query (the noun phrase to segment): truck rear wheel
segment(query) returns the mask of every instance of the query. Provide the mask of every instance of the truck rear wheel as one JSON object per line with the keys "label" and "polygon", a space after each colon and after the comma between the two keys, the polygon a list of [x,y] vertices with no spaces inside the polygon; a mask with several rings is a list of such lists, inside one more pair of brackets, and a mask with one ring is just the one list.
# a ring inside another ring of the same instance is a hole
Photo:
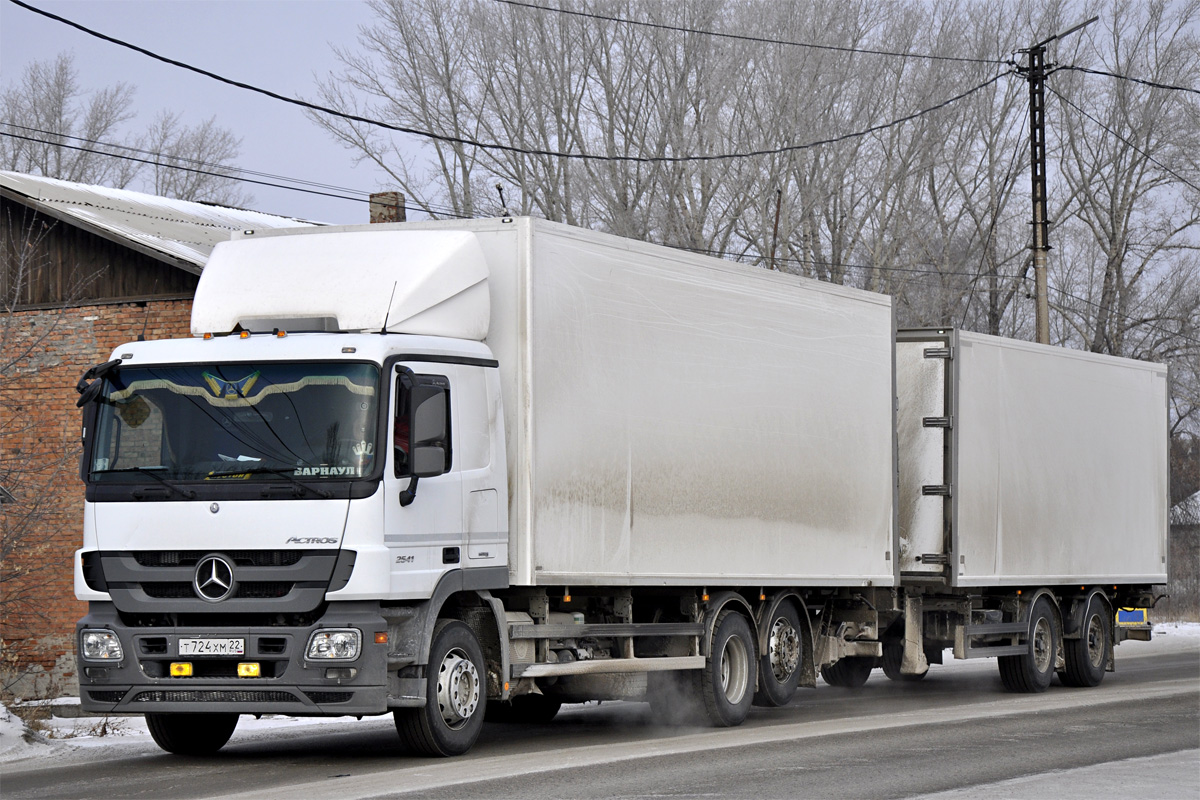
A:
{"label": "truck rear wheel", "polygon": [[1028,650],[1025,654],[1010,656],[999,656],[998,661],[999,671],[1003,684],[1008,691],[1022,693],[1039,693],[1049,687],[1057,659],[1058,626],[1050,601],[1043,597],[1037,600],[1030,612],[1027,638]]}
{"label": "truck rear wheel", "polygon": [[862,687],[867,681],[874,667],[875,658],[865,656],[851,656],[843,658],[832,664],[821,667],[821,676],[826,683],[832,686],[840,688],[856,689]]}
{"label": "truck rear wheel", "polygon": [[239,715],[231,713],[148,713],[145,716],[150,734],[158,746],[165,751],[180,755],[210,755],[217,752],[228,742],[238,723]]}
{"label": "truck rear wheel", "polygon": [[1110,633],[1111,618],[1104,603],[1099,597],[1093,596],[1085,609],[1080,638],[1063,640],[1065,669],[1058,672],[1060,680],[1066,687],[1092,687],[1098,685],[1104,678]]}
{"label": "truck rear wheel", "polygon": [[767,647],[759,662],[759,688],[753,699],[754,705],[775,707],[786,705],[794,696],[797,689],[802,657],[801,628],[799,617],[794,604],[784,600],[776,609],[767,632]]}
{"label": "truck rear wheel", "polygon": [[919,674],[905,674],[900,671],[903,660],[904,644],[903,640],[885,640],[883,644],[883,655],[881,659],[881,668],[888,679],[896,681],[915,681],[923,679],[928,673],[928,668]]}
{"label": "truck rear wheel", "polygon": [[753,632],[745,617],[729,608],[719,614],[715,623],[710,655],[700,675],[699,687],[707,717],[711,724],[718,727],[733,727],[741,724],[749,713],[754,693],[755,670],[758,662]]}
{"label": "truck rear wheel", "polygon": [[481,648],[475,635],[468,626],[458,620],[440,619],[435,626],[427,672],[426,705],[422,708],[396,709],[393,714],[398,733],[406,746],[413,751],[426,756],[443,757],[465,754],[476,742],[482,727],[486,706],[485,666]]}

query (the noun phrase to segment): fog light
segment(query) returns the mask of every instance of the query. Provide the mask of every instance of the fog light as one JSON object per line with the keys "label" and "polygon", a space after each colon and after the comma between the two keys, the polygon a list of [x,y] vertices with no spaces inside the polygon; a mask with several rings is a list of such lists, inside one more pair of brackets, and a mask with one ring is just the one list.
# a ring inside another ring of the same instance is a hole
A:
{"label": "fog light", "polygon": [[357,673],[357,669],[353,668],[330,668],[326,670],[325,678],[335,680],[349,680],[354,678]]}
{"label": "fog light", "polygon": [[238,664],[237,669],[238,678],[257,678],[261,675],[260,664],[255,662],[243,662]]}
{"label": "fog light", "polygon": [[123,659],[123,650],[119,639],[114,632],[106,630],[83,630],[81,636],[81,646],[83,658],[90,660],[112,660],[119,661]]}
{"label": "fog light", "polygon": [[193,674],[193,665],[188,662],[172,662],[170,665],[170,675],[173,677],[191,677]]}
{"label": "fog light", "polygon": [[311,659],[352,660],[358,657],[361,645],[361,632],[356,629],[337,629],[313,632],[308,644],[306,658]]}

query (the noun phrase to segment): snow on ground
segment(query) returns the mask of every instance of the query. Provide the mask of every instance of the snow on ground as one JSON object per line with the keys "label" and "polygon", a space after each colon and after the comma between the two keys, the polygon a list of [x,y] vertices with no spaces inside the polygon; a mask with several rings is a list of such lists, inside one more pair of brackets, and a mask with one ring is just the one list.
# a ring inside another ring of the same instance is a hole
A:
{"label": "snow on ground", "polygon": [[[153,747],[144,718],[140,715],[106,717],[88,716],[73,718],[57,716],[35,723],[36,730],[32,730],[7,708],[0,704],[0,764],[78,758],[87,759],[98,755],[96,748],[132,749],[144,753],[147,745]],[[266,715],[259,719],[244,715],[239,722],[234,739],[284,735],[293,730],[307,729],[317,725],[369,724],[392,725],[391,716],[385,716],[355,721],[353,717],[303,718],[280,715]],[[1117,669],[1122,658],[1151,655],[1163,652],[1200,648],[1200,622],[1156,623],[1152,642],[1126,641],[1117,647]],[[984,663],[977,661],[954,661],[948,650],[945,664],[937,669],[972,669],[984,667]],[[78,697],[66,697],[47,702],[51,707],[78,705]]]}

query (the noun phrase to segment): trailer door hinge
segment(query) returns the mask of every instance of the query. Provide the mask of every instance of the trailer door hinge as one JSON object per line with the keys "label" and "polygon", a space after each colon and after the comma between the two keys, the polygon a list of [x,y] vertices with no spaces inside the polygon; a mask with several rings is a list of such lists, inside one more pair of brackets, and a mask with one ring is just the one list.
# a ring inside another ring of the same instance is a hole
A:
{"label": "trailer door hinge", "polygon": [[919,556],[917,560],[925,564],[938,565],[949,565],[949,556],[943,552],[938,554],[924,554]]}
{"label": "trailer door hinge", "polygon": [[924,417],[922,421],[923,427],[930,428],[952,428],[952,416],[932,417]]}
{"label": "trailer door hinge", "polygon": [[947,497],[951,496],[951,488],[949,484],[943,484],[939,485],[922,485],[922,495],[927,496],[942,496]]}
{"label": "trailer door hinge", "polygon": [[931,359],[952,359],[952,348],[948,347],[944,347],[942,348],[925,348],[923,352],[924,354],[924,358]]}

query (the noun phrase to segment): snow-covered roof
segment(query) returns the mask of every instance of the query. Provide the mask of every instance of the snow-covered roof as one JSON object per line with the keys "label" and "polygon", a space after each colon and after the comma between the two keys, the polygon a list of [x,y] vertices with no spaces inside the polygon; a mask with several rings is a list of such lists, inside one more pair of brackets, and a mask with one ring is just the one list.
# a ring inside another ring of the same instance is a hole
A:
{"label": "snow-covered roof", "polygon": [[172,199],[128,190],[81,184],[18,173],[0,171],[0,187],[4,195],[44,213],[192,272],[199,274],[214,246],[241,230],[311,226],[318,223],[253,211]]}

